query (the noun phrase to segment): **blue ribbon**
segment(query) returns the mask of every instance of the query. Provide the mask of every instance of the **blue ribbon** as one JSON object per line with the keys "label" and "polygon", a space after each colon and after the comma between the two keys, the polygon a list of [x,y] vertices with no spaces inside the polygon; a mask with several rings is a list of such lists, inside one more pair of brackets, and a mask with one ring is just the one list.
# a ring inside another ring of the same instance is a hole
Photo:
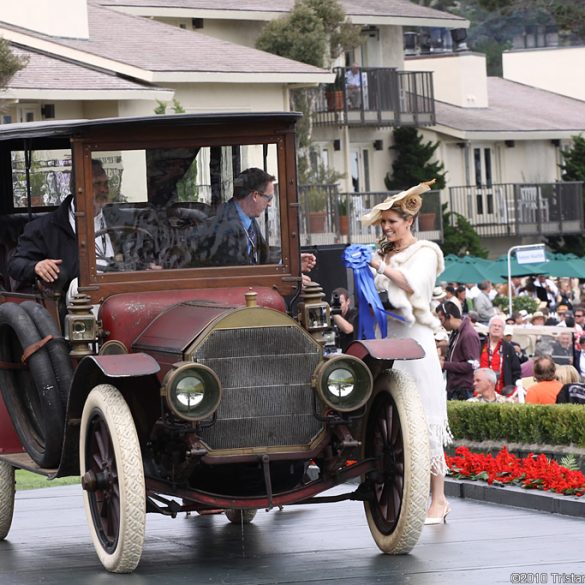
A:
{"label": "blue ribbon", "polygon": [[374,283],[374,277],[369,264],[372,254],[372,250],[370,246],[355,244],[347,247],[344,251],[344,257],[345,267],[353,269],[355,282],[355,290],[359,315],[358,324],[358,334],[357,339],[373,339],[375,335],[375,325],[377,322],[383,339],[387,336],[387,315],[405,323],[405,318],[384,309]]}

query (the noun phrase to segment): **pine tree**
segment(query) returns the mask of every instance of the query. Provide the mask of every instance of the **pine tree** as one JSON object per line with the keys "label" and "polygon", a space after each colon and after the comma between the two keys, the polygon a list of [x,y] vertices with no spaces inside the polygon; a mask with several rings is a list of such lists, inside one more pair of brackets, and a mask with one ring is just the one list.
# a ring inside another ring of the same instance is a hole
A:
{"label": "pine tree", "polygon": [[563,172],[562,177],[563,181],[585,181],[585,139],[580,134],[572,137],[573,142],[570,148],[563,151],[563,163],[559,166]]}
{"label": "pine tree", "polygon": [[[585,181],[585,139],[580,134],[572,137],[572,145],[563,151],[563,162],[560,166],[562,173],[562,179],[565,181]],[[571,253],[581,256],[585,256],[585,237],[577,235],[566,235],[564,236],[555,236],[547,237],[547,243],[551,249],[558,252]],[[585,193],[583,193],[583,205],[585,210]]]}
{"label": "pine tree", "polygon": [[458,213],[447,210],[447,204],[442,204],[443,224],[443,240],[441,247],[444,254],[466,255],[467,254],[478,257],[484,258],[488,258],[488,251],[482,247],[480,237],[465,217]]}
{"label": "pine tree", "polygon": [[399,190],[408,188],[421,182],[436,179],[435,189],[441,189],[445,188],[445,175],[443,163],[439,161],[431,162],[439,143],[425,142],[415,127],[400,127],[393,130],[394,143],[391,149],[397,152],[397,157],[392,165],[392,174],[388,173],[385,179],[386,187],[390,190]]}

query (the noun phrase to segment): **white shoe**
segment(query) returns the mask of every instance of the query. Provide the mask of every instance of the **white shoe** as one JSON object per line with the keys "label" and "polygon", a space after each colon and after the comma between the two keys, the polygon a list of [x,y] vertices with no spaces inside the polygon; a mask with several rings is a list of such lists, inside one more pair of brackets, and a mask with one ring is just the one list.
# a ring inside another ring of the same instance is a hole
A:
{"label": "white shoe", "polygon": [[441,524],[446,523],[447,516],[451,511],[449,504],[446,504],[442,516],[436,517],[432,517],[428,516],[425,518],[424,525],[437,525]]}

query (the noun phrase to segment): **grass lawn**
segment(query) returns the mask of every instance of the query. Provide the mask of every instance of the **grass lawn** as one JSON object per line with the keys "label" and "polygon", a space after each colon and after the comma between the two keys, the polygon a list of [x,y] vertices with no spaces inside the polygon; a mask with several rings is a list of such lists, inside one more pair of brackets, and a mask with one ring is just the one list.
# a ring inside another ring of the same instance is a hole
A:
{"label": "grass lawn", "polygon": [[50,481],[44,476],[40,475],[24,470],[16,470],[16,490],[21,490],[34,489],[58,486],[76,484],[80,482],[80,477],[68,477],[55,479]]}

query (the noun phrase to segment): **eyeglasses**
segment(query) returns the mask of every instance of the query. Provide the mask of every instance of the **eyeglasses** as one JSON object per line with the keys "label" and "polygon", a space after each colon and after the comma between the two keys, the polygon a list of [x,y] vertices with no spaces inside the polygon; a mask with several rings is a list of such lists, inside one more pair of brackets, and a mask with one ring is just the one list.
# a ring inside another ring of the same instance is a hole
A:
{"label": "eyeglasses", "polygon": [[268,195],[262,192],[258,191],[255,192],[259,194],[259,195],[266,199],[267,202],[271,202],[273,200],[274,196],[275,195]]}

